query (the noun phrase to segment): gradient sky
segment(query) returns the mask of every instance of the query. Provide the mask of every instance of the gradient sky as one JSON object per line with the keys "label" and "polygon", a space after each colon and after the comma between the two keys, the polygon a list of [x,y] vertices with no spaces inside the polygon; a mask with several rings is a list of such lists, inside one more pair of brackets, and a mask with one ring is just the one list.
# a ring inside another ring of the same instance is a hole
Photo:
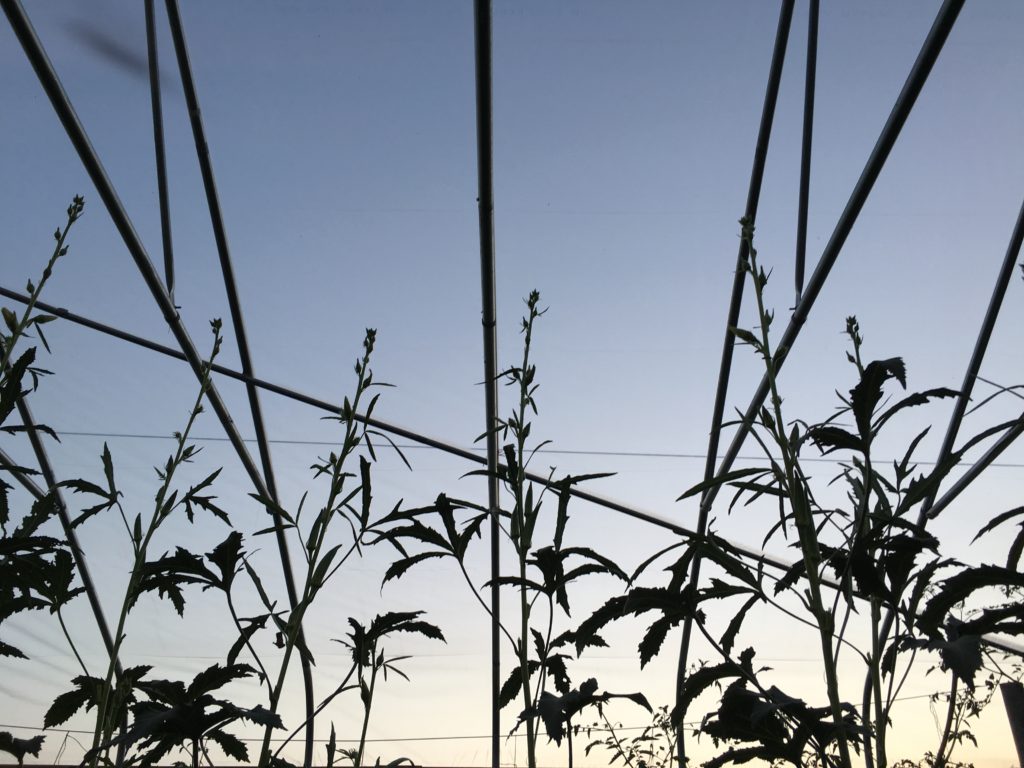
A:
{"label": "gradient sky", "polygon": [[[519,358],[521,301],[535,287],[549,309],[535,332],[540,411],[533,432],[557,450],[675,454],[665,457],[544,453],[536,461],[564,472],[615,471],[590,489],[689,526],[697,507],[673,500],[701,476],[737,242],[778,14],[777,4],[515,0],[494,5],[494,132],[499,354],[504,366]],[[471,2],[181,3],[257,376],[336,402],[352,385],[351,365],[367,325],[379,330],[374,372],[398,388],[384,392],[379,417],[465,447],[483,430],[472,8]],[[1024,49],[1019,45],[1024,6],[988,1],[965,8],[787,364],[782,380],[789,418],[822,420],[852,383],[842,332],[846,315],[859,315],[869,358],[906,357],[911,388],[958,387],[1024,192]],[[43,300],[167,344],[174,343],[6,21],[0,27],[2,286],[17,290],[40,272],[71,195],[84,194],[88,206]],[[396,643],[413,683],[388,680],[371,737],[484,736],[489,728],[487,621],[446,563],[379,589],[385,552],[355,564],[317,610],[312,628],[320,675],[342,669],[345,617],[423,608],[444,628],[449,644]],[[49,325],[51,376],[32,399],[37,418],[64,434],[52,451],[60,477],[100,476],[99,451],[108,439],[129,504],[145,509],[156,486],[152,470],[172,447],[163,437],[182,427],[195,387],[185,366],[66,323]],[[935,16],[938,2],[825,4],[821,18],[808,247],[809,272],[827,241]],[[26,2],[27,11],[155,264],[161,256],[142,3]],[[177,281],[175,300],[199,349],[208,349],[208,320],[229,315],[176,66],[163,13],[158,20]],[[781,323],[791,309],[807,6],[798,2],[757,222],[760,259],[774,270],[767,296]],[[223,657],[228,629],[214,600],[197,597],[181,621],[167,603],[143,602],[129,631],[129,662],[154,664],[164,676],[189,675]],[[29,645],[42,665],[5,660],[0,668],[0,724],[33,727],[76,669],[48,616],[12,624],[10,642]],[[950,554],[981,563],[1005,557],[1001,541],[965,545],[988,515],[1019,505],[1024,453],[1016,447],[936,523]],[[281,495],[292,507],[311,484],[308,467],[338,431],[305,405],[263,397],[273,448]],[[385,455],[374,478],[379,505],[428,503],[439,491],[480,500],[482,486],[458,460],[413,448],[411,473]],[[634,625],[618,631],[612,648],[577,663],[574,680],[595,676],[607,690],[644,690],[655,703],[668,703],[674,650],[639,675]],[[765,615],[746,630],[789,691],[817,698],[820,688],[814,650],[778,617]],[[666,541],[664,533],[578,503],[570,532],[631,567]],[[1024,381],[1024,285],[1014,279],[981,375],[1006,385]],[[227,445],[205,440],[195,476],[226,466],[216,489],[242,530],[266,524]],[[116,609],[129,550],[113,520],[95,520],[81,534],[95,574]],[[420,762],[478,766],[490,761],[487,738],[374,743],[388,759],[404,754]],[[1015,761],[999,699],[981,724],[981,749],[957,756],[997,768]],[[907,757],[937,746],[925,697],[896,714]],[[894,456],[923,423],[936,422],[920,456],[934,456],[950,409],[943,404],[895,429],[887,448]],[[771,519],[753,509],[730,517],[720,510],[718,532],[757,547]],[[760,374],[756,358],[738,352],[729,407],[744,407]],[[211,549],[225,533],[207,522],[166,532],[165,548],[187,537],[197,552]],[[218,382],[243,434],[253,435],[241,387]],[[1020,411],[1006,398],[968,420],[971,433]],[[353,736],[359,703],[353,698],[331,709],[341,739]],[[75,611],[84,646],[100,659],[83,601]],[[574,622],[610,588],[599,583],[580,594]],[[922,676],[907,687],[910,698],[936,691],[937,679]],[[502,762],[525,762],[522,743],[510,738]],[[274,574],[277,556],[266,539],[257,558]],[[196,427],[201,438],[222,435],[211,414]],[[230,327],[220,363],[238,367]],[[28,461],[25,445],[2,435],[3,449]],[[42,759],[53,760],[61,739],[51,734]],[[636,726],[642,713],[623,710],[615,717]],[[577,765],[603,765],[596,751]],[[816,464],[826,481],[837,467]]]}

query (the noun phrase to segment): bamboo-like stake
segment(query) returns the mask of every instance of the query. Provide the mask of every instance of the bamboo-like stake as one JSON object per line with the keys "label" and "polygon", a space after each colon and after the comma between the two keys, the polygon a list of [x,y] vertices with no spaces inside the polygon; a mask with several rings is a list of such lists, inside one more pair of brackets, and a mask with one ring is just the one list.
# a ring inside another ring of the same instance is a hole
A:
{"label": "bamboo-like stake", "polygon": [[477,149],[478,157],[478,197],[485,404],[487,484],[488,508],[490,513],[491,623],[491,768],[500,768],[500,713],[499,698],[501,685],[500,660],[500,547],[498,435],[497,331],[492,141],[491,0],[474,0],[474,17]]}
{"label": "bamboo-like stake", "polygon": [[156,0],[145,0],[145,13],[149,79],[153,120],[154,142],[164,267],[164,280],[166,289],[173,304],[175,283],[172,235],[170,220],[169,193],[167,186],[167,177],[165,147],[163,127],[161,90],[154,4]]}
{"label": "bamboo-like stake", "polygon": [[810,175],[812,149],[818,30],[819,0],[810,0],[808,15],[808,34],[805,73],[804,110],[803,117],[800,180],[799,187],[795,274],[795,304],[799,304],[804,285]]}
{"label": "bamboo-like stake", "polygon": [[[166,0],[168,19],[189,115],[201,174],[231,316],[242,372],[250,377],[253,370],[242,308],[239,296],[217,187],[179,8],[177,0]],[[269,497],[275,504],[279,504],[278,495],[270,450],[259,398],[259,391],[252,383],[246,383],[246,391],[265,482]],[[305,654],[300,654],[300,665],[303,679],[306,729],[304,747],[304,768],[312,768],[315,729],[315,702],[313,678],[310,660]],[[274,518],[275,536],[285,580],[290,607],[294,610],[299,602],[284,528],[279,519]],[[305,644],[301,626],[298,631],[298,643]]]}

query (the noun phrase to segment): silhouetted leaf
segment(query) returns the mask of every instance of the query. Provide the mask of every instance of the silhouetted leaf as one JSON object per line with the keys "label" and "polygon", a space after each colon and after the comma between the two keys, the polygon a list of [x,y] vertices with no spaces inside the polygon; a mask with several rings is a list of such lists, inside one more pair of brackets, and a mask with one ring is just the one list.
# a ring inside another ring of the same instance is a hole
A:
{"label": "silhouetted leaf", "polygon": [[206,737],[220,747],[228,757],[244,763],[249,760],[249,756],[247,748],[243,742],[237,737],[223,730],[215,729],[207,733]]}
{"label": "silhouetted leaf", "polygon": [[855,418],[861,440],[866,446],[871,438],[872,417],[875,409],[882,398],[884,383],[893,377],[906,389],[906,370],[902,359],[897,357],[884,360],[870,362],[864,369],[861,379],[850,392],[851,409]]}
{"label": "silhouetted leaf", "polygon": [[731,620],[725,632],[720,639],[720,643],[726,655],[731,655],[732,648],[739,630],[746,615],[750,608],[757,602],[762,599],[760,595],[754,594],[749,598]]}
{"label": "silhouetted leaf", "polygon": [[403,558],[392,563],[389,567],[385,575],[382,584],[394,578],[399,578],[410,568],[414,565],[427,559],[448,557],[450,553],[439,551],[430,551]]}
{"label": "silhouetted leaf", "polygon": [[40,735],[27,739],[18,738],[5,731],[0,731],[0,751],[5,751],[14,756],[21,766],[24,762],[25,755],[32,755],[38,758],[45,737]]}
{"label": "silhouetted leaf", "polygon": [[4,656],[25,659],[29,658],[17,648],[1,641],[0,642],[0,656]]}
{"label": "silhouetted leaf", "polygon": [[825,424],[813,426],[807,430],[806,436],[812,440],[821,451],[825,455],[837,450],[844,450],[859,451],[864,447],[860,438],[841,428]]}
{"label": "silhouetted leaf", "polygon": [[751,475],[763,472],[763,468],[747,468],[741,469],[733,470],[722,475],[719,475],[693,486],[676,499],[679,501],[704,492],[705,490],[725,484],[737,479]]}
{"label": "silhouetted leaf", "polygon": [[220,573],[220,578],[217,585],[226,592],[230,591],[235,576],[241,569],[240,564],[242,553],[242,544],[243,538],[241,533],[237,531],[232,531],[225,540],[215,547],[210,553],[206,554],[206,558],[217,567]]}
{"label": "silhouetted leaf", "polygon": [[238,656],[242,650],[255,634],[259,630],[265,628],[267,620],[270,618],[270,613],[251,618],[240,618],[239,623],[245,622],[247,625],[243,627],[239,636],[235,641],[227,654],[226,663],[230,666],[235,664]]}

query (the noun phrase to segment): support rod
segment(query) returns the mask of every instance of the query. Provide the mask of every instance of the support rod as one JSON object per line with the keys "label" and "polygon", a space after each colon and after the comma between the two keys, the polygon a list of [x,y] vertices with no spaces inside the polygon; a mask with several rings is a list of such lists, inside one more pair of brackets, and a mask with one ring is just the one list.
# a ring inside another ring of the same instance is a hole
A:
{"label": "support rod", "polygon": [[[777,345],[791,351],[804,324],[898,137],[964,4],[964,0],[945,0],[924,42],[915,62],[832,234],[785,331]],[[730,470],[769,391],[768,379],[765,375],[760,383],[717,470],[719,476]],[[719,486],[711,489],[702,503],[711,505],[718,491]]]}
{"label": "support rod", "polygon": [[154,144],[164,266],[164,282],[169,297],[173,305],[175,283],[173,249],[166,165],[165,146],[163,127],[161,90],[154,4],[156,0],[145,0],[145,13],[149,79],[153,120]]}
{"label": "support rod", "polygon": [[[1024,241],[1024,203],[1023,201],[1002,262],[960,389],[937,460],[937,465],[945,462],[951,454],[970,401],[988,346]],[[936,515],[931,513],[938,490],[937,486],[923,502],[918,517],[918,524],[923,525],[926,520]]]}
{"label": "support rod", "polygon": [[[99,599],[99,595],[91,576],[86,560],[71,522],[66,503],[60,490],[47,453],[38,432],[29,406],[24,397],[17,400],[17,408],[44,480],[57,502],[57,514],[74,561],[98,629],[109,657],[114,660],[116,674],[120,679],[122,667],[116,653],[114,640]],[[24,479],[22,483],[30,493],[38,499],[44,498],[48,492],[41,490],[32,483],[27,484]],[[18,472],[14,475],[22,479],[22,473]],[[9,458],[4,454],[3,459],[6,464]]]}
{"label": "support rod", "polygon": [[[36,300],[35,306],[42,311],[82,326],[175,359],[186,361],[185,355],[181,351],[81,316],[59,307]],[[487,458],[478,453],[386,421],[356,413],[353,418],[370,427],[468,461],[476,464],[487,465]],[[695,536],[696,532],[673,521],[636,508],[619,501],[583,490],[577,486],[572,486],[567,490],[571,496],[686,537]],[[215,362],[210,368],[213,372],[241,382],[250,382],[261,389],[333,414],[341,413],[341,406],[266,380],[249,376]],[[734,542],[729,542],[738,551],[753,559],[762,559],[767,566],[785,570],[791,567],[791,563],[773,558]],[[28,296],[0,286],[0,296],[24,303],[28,303]],[[528,471],[523,475],[530,481],[547,486],[551,483],[549,477]]]}
{"label": "support rod", "polygon": [[491,691],[491,768],[500,768],[500,691],[502,682],[500,668],[500,544],[498,464],[498,423],[497,336],[492,131],[492,35],[491,0],[474,0],[474,19],[477,149],[478,157],[478,195],[485,406],[485,434],[488,508],[490,513]]}
{"label": "support rod", "polygon": [[[238,293],[217,187],[179,8],[177,0],[166,0],[168,19],[183,88],[222,274],[243,374],[253,376],[253,369],[241,304]],[[259,391],[250,381],[245,386],[265,482],[269,497],[275,504],[279,504],[277,489],[270,450],[259,398]],[[305,721],[304,768],[311,768],[315,733],[315,709],[313,677],[310,660],[305,654],[299,654],[304,687]],[[285,530],[279,518],[275,517],[274,524],[276,542],[292,610],[299,603],[294,579]],[[305,644],[301,625],[299,631],[299,642]]]}
{"label": "support rod", "polygon": [[802,133],[801,164],[799,188],[795,275],[795,304],[799,305],[804,285],[810,174],[811,167],[816,69],[819,7],[819,0],[810,0],[808,14],[808,34],[805,75],[804,107]]}

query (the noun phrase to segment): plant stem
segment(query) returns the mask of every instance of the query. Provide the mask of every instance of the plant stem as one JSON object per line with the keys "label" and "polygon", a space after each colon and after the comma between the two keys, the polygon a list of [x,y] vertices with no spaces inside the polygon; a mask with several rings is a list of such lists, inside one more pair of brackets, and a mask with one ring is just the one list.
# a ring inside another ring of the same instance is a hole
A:
{"label": "plant stem", "polygon": [[[356,363],[357,382],[352,402],[345,398],[345,403],[339,418],[345,425],[344,437],[338,455],[331,454],[330,458],[323,466],[323,472],[330,472],[330,488],[325,506],[321,510],[317,519],[318,529],[308,542],[299,540],[308,561],[301,596],[290,615],[286,627],[284,653],[276,682],[270,694],[270,711],[276,713],[280,702],[290,662],[306,612],[322,585],[313,584],[330,521],[337,511],[336,506],[345,480],[344,465],[361,440],[354,414],[358,411],[360,400],[369,385],[370,370],[368,366],[376,333],[367,330],[362,357]],[[262,768],[266,768],[271,758],[270,743],[274,727],[269,722],[265,728],[259,764]],[[355,548],[357,542],[353,542],[342,563]],[[330,577],[326,574],[324,582]]]}
{"label": "plant stem", "polygon": [[34,285],[30,291],[29,300],[21,316],[0,350],[0,371],[6,371],[11,359],[16,343],[31,323],[31,316],[43,288],[52,274],[53,268],[57,260],[67,252],[65,242],[72,226],[82,214],[84,203],[81,197],[76,196],[67,210],[67,221],[63,230],[59,229],[55,232],[56,245],[39,281],[38,285]]}
{"label": "plant stem", "polygon": [[[832,640],[834,632],[834,617],[825,608],[821,593],[819,572],[821,556],[809,501],[804,484],[798,476],[797,459],[786,436],[776,375],[778,354],[772,352],[768,333],[771,317],[764,305],[763,286],[767,279],[763,272],[758,272],[757,253],[752,241],[753,229],[745,222],[743,236],[749,240],[747,267],[753,282],[761,335],[760,344],[770,389],[770,399],[774,422],[772,432],[780,449],[784,463],[785,483],[793,513],[804,562],[812,614],[819,624],[819,636],[829,701],[836,728],[841,731],[843,717]],[[852,765],[846,736],[842,735],[837,739],[842,766],[848,768]]]}
{"label": "plant stem", "polygon": [[956,706],[956,695],[958,687],[959,678],[955,673],[951,673],[952,678],[948,704],[946,721],[943,730],[939,746],[936,752],[933,764],[933,768],[944,768],[947,761],[948,756],[946,752],[955,714]]}
{"label": "plant stem", "polygon": [[84,675],[88,677],[89,673],[83,660],[79,653],[75,644],[66,626],[60,607],[59,606],[54,610],[63,633]]}
{"label": "plant stem", "polygon": [[369,687],[369,694],[364,704],[364,715],[361,732],[356,763],[354,768],[361,768],[363,762],[366,738],[370,716],[376,676],[378,668],[376,654],[377,652],[376,643],[371,650],[372,655],[371,659],[372,663],[371,676]]}
{"label": "plant stem", "polygon": [[[112,731],[115,725],[112,720],[113,713],[110,709],[110,695],[119,652],[125,636],[124,632],[129,612],[137,599],[141,579],[142,569],[145,564],[149,545],[156,531],[174,507],[168,509],[165,501],[176,471],[186,457],[188,435],[202,410],[202,401],[209,387],[210,362],[203,365],[203,376],[199,392],[191,410],[185,429],[178,435],[176,452],[168,462],[163,472],[163,481],[156,495],[153,512],[140,542],[133,539],[134,556],[128,586],[123,598],[104,682],[97,707],[97,719],[94,731],[92,749],[94,753],[91,765],[95,768],[99,759],[99,750],[101,739]],[[215,357],[220,345],[219,324],[215,328],[214,348],[210,361]]]}
{"label": "plant stem", "polygon": [[[310,717],[314,718],[327,707],[327,705],[339,695],[347,690],[351,690],[352,686],[347,686],[347,683],[355,672],[357,667],[353,664],[346,676],[336,689],[323,700],[314,711]],[[301,723],[288,735],[274,752],[273,757],[277,758],[284,748],[306,725],[309,719]]]}
{"label": "plant stem", "polygon": [[[881,672],[881,647],[879,643],[880,605],[878,598],[871,598],[871,619],[872,645],[871,662],[869,670],[872,678],[872,685],[874,692],[874,707],[876,715],[875,726],[876,768],[886,768],[887,764],[886,747],[887,712],[882,703]],[[863,713],[866,719],[870,711],[865,709]]]}

